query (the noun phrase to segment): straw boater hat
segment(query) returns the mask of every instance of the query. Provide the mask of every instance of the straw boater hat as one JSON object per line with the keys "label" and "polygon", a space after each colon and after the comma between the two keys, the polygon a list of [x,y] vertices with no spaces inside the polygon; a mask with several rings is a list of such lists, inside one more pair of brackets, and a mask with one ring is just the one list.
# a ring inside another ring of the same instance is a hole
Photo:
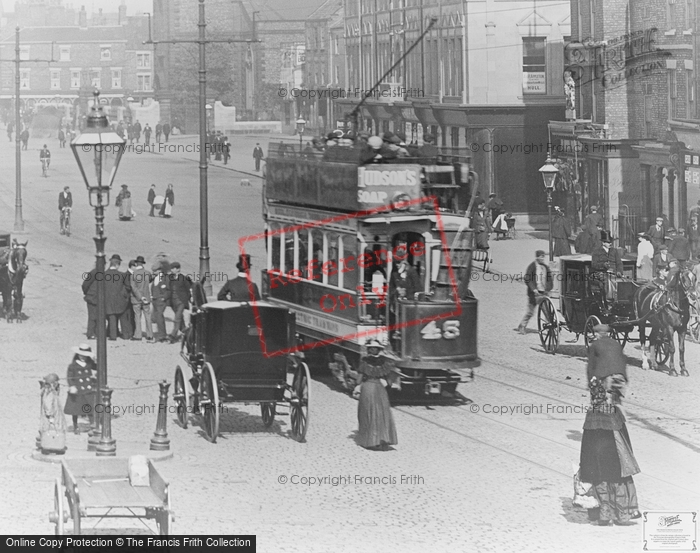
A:
{"label": "straw boater hat", "polygon": [[384,348],[383,344],[376,339],[370,339],[366,344],[366,348],[375,348],[384,349]]}
{"label": "straw boater hat", "polygon": [[89,357],[94,359],[94,353],[89,345],[83,343],[76,347],[74,347],[70,350],[75,354],[80,355],[85,357]]}

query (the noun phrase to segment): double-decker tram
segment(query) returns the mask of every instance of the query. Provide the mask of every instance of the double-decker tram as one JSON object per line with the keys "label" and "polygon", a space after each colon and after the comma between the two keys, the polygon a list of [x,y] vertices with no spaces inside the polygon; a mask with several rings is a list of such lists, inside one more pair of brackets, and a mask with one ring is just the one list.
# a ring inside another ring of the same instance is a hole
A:
{"label": "double-decker tram", "polygon": [[475,178],[467,159],[444,151],[434,158],[397,158],[395,163],[368,163],[327,161],[308,153],[297,155],[279,151],[271,143],[265,171],[263,197],[267,266],[263,271],[263,297],[270,302],[287,307],[295,313],[300,346],[312,367],[326,366],[349,391],[355,387],[356,370],[366,342],[376,337],[386,345],[384,354],[394,363],[389,393],[412,399],[460,398],[456,386],[473,378],[473,368],[480,363],[477,352],[477,301],[469,289],[473,237],[466,216]]}

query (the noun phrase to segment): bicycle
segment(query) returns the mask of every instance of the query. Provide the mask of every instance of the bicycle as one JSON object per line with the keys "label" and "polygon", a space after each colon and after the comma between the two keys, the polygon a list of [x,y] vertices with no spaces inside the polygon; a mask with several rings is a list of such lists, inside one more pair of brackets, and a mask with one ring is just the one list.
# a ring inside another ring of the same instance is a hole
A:
{"label": "bicycle", "polygon": [[61,211],[60,221],[61,229],[60,231],[62,235],[70,236],[70,229],[71,207],[64,207]]}

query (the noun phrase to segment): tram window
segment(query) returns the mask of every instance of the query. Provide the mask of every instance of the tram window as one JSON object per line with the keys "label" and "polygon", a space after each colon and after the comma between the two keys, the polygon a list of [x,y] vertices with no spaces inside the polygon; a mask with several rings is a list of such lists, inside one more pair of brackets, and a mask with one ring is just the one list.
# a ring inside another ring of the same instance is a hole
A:
{"label": "tram window", "polygon": [[309,259],[304,261],[303,269],[304,269],[305,278],[316,281],[322,281],[323,275],[322,271],[323,257],[323,253],[322,238],[321,234],[317,231],[308,230],[308,234],[304,233],[304,239],[306,244],[306,248],[312,252],[311,256],[304,255]]}
{"label": "tram window", "polygon": [[280,270],[280,246],[281,234],[271,234],[278,229],[278,225],[271,225],[270,229],[270,233],[268,244],[268,248],[271,241],[271,245],[270,268],[272,270]]}
{"label": "tram window", "polygon": [[[338,286],[339,276],[338,268],[339,250],[339,238],[337,234],[329,233],[327,235],[327,255],[324,261],[324,266],[327,267],[328,277],[327,283],[334,286]],[[344,273],[344,277],[347,277],[348,273]],[[325,265],[327,261],[329,265]]]}
{"label": "tram window", "polygon": [[[357,238],[353,235],[343,235],[342,237],[343,253],[343,257],[348,260],[350,257],[355,258],[357,254]],[[359,276],[358,269],[348,271],[343,273],[343,288],[346,289],[355,291],[358,283]],[[355,267],[356,265],[354,261],[350,267]]]}

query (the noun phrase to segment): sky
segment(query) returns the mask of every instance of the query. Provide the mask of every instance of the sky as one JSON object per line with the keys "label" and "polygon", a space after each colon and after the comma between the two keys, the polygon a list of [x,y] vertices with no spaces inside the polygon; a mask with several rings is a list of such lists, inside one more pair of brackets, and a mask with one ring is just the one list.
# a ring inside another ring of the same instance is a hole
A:
{"label": "sky", "polygon": [[[100,7],[105,12],[116,12],[121,2],[120,0],[64,0],[63,4],[67,6],[72,4],[75,9],[79,10],[83,4],[89,14],[93,11],[97,12]],[[138,13],[152,11],[152,2],[149,0],[126,0],[127,10],[127,15],[134,15]],[[15,0],[1,0],[4,12],[13,12],[14,8]]]}

